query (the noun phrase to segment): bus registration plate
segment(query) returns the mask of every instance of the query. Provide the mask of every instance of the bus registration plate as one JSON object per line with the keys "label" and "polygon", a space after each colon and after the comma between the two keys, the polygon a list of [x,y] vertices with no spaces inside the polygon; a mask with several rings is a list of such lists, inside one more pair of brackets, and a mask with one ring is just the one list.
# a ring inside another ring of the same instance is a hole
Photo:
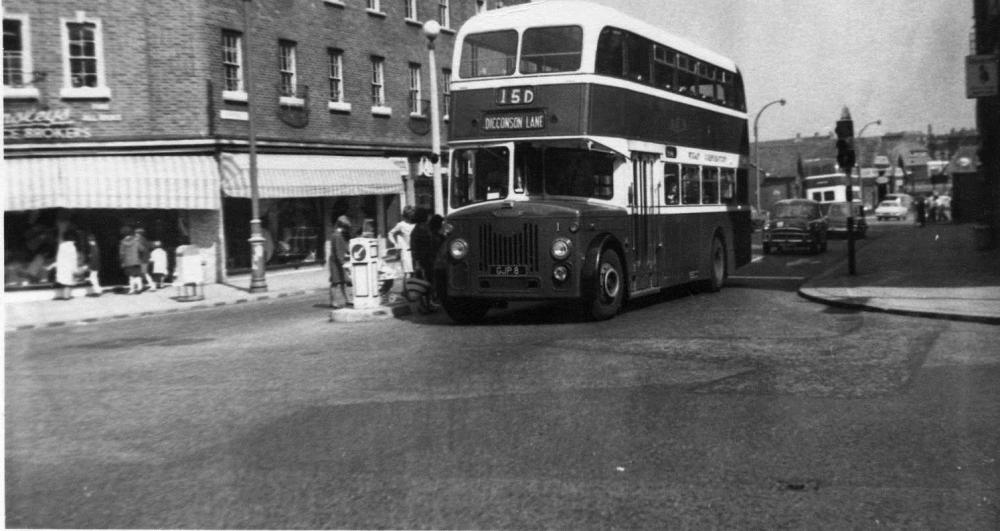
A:
{"label": "bus registration plate", "polygon": [[495,265],[493,268],[493,272],[495,276],[524,276],[527,272],[527,267],[523,265]]}

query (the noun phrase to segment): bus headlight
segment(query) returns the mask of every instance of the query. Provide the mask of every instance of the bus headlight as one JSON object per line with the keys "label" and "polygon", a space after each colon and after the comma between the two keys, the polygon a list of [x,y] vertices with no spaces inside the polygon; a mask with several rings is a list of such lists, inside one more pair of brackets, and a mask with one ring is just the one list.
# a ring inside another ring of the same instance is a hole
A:
{"label": "bus headlight", "polygon": [[566,265],[559,264],[553,268],[553,276],[554,280],[560,283],[564,282],[568,277],[569,271]]}
{"label": "bus headlight", "polygon": [[552,244],[550,251],[553,258],[557,260],[563,260],[570,256],[572,249],[572,244],[569,239],[560,237],[555,239]]}
{"label": "bus headlight", "polygon": [[461,260],[465,258],[468,253],[468,245],[466,241],[460,238],[453,239],[449,246],[449,255],[455,260]]}

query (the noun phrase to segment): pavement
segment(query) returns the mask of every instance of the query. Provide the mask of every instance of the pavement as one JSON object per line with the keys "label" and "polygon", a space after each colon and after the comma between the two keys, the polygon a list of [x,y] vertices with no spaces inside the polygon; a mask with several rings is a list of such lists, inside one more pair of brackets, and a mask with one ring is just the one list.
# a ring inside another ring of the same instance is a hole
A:
{"label": "pavement", "polygon": [[[898,232],[869,231],[870,237],[857,244],[855,276],[848,274],[847,257],[823,273],[806,281],[799,289],[799,294],[806,299],[839,307],[941,319],[1000,324],[1000,249],[978,250],[973,225],[948,223],[908,228],[910,234],[904,237]],[[185,300],[178,288],[170,287],[131,296],[108,291],[100,297],[85,297],[85,288],[75,288],[73,300],[54,301],[52,289],[4,292],[4,326],[6,331],[88,324],[103,321],[200,310],[235,304],[247,304],[284,297],[314,295],[321,301],[327,301],[327,273],[323,267],[313,267],[267,272],[267,292],[249,293],[250,275],[230,276],[226,283],[204,285],[201,300]],[[395,282],[396,304],[370,309],[346,309],[330,311],[330,321],[347,322],[393,317],[408,313],[409,305],[398,296],[400,282]]]}

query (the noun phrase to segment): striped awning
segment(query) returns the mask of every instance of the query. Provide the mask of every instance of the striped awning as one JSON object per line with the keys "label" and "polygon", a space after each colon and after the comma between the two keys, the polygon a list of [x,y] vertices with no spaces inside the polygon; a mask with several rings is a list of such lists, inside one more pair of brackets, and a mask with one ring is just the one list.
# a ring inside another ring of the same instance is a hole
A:
{"label": "striped awning", "polygon": [[[405,158],[401,161],[380,157],[366,157],[302,155],[281,155],[268,154],[257,156],[258,193],[261,198],[349,196],[354,195],[380,195],[401,193],[405,191],[402,176],[406,174]],[[250,198],[251,194],[249,174],[249,156],[245,154],[223,154],[221,165],[222,192],[229,197]]]}
{"label": "striped awning", "polygon": [[51,208],[176,209],[203,210],[218,210],[220,205],[218,165],[211,156],[96,156],[92,157],[61,157],[4,159],[5,209],[11,211]]}

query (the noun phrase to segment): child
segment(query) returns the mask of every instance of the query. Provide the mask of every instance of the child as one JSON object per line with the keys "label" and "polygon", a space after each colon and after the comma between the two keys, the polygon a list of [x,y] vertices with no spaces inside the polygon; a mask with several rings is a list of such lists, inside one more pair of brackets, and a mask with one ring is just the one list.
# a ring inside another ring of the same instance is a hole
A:
{"label": "child", "polygon": [[150,258],[152,265],[152,276],[155,282],[154,290],[163,288],[163,281],[168,274],[168,259],[166,251],[162,247],[161,241],[153,241],[153,249],[151,253]]}

